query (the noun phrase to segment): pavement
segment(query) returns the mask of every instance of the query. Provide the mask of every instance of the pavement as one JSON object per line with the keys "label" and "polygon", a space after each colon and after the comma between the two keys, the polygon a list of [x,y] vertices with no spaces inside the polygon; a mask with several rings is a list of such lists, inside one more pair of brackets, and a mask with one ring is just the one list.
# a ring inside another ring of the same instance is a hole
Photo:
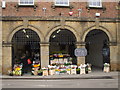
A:
{"label": "pavement", "polygon": [[54,79],[118,79],[119,74],[120,76],[119,72],[116,71],[107,73],[100,71],[96,71],[86,74],[79,74],[73,75],[69,74],[71,75],[65,74],[55,75],[41,76],[36,76],[29,74],[25,74],[22,76],[16,76],[2,75],[0,73],[0,78],[3,79],[28,79],[43,80],[47,80],[51,79],[49,80]]}

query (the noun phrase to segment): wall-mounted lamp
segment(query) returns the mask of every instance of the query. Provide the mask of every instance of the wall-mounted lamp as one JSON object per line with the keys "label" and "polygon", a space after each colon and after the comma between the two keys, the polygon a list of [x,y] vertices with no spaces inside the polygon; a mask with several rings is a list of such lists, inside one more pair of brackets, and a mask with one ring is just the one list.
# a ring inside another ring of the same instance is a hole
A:
{"label": "wall-mounted lamp", "polygon": [[23,32],[26,33],[26,31],[27,30],[23,29]]}
{"label": "wall-mounted lamp", "polygon": [[29,38],[29,35],[26,35],[27,38]]}
{"label": "wall-mounted lamp", "polygon": [[82,9],[78,9],[78,15],[80,18],[82,10]]}
{"label": "wall-mounted lamp", "polygon": [[53,38],[57,37],[55,36],[57,35],[53,35]]}
{"label": "wall-mounted lamp", "polygon": [[46,13],[46,8],[41,9],[43,10],[44,14]]}
{"label": "wall-mounted lamp", "polygon": [[56,32],[59,33],[61,30],[60,29]]}

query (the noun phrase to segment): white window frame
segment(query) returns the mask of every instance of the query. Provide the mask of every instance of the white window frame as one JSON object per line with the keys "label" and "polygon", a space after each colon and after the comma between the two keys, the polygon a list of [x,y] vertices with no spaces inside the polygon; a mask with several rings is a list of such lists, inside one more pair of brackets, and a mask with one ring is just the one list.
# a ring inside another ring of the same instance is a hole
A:
{"label": "white window frame", "polygon": [[[88,0],[88,3],[89,7],[102,7],[102,0]],[[98,3],[100,4],[98,6],[97,2]],[[100,2],[98,2],[98,1],[99,1]]]}
{"label": "white window frame", "polygon": [[65,3],[61,4],[59,3],[58,5],[57,1],[65,2],[65,0],[55,0],[55,6],[69,6],[69,0],[67,0],[67,4],[63,4]]}
{"label": "white window frame", "polygon": [[[29,3],[30,0],[19,0],[18,4],[22,6],[27,6],[34,5],[34,4],[34,0],[32,0],[33,2],[31,3]],[[28,1],[25,3],[26,2],[22,3],[20,2],[22,1]]]}

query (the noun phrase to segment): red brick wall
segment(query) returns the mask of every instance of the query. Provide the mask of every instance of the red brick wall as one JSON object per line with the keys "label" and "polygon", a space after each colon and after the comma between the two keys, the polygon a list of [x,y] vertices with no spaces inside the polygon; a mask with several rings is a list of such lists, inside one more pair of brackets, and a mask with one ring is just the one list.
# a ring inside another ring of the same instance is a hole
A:
{"label": "red brick wall", "polygon": [[[38,6],[36,9],[36,10],[35,12],[33,7],[19,7],[17,12],[16,10],[18,9],[14,8],[16,7],[14,6],[18,4],[14,2],[15,3],[11,2],[12,3],[8,2],[6,4],[6,8],[4,9],[2,9],[3,16],[59,16],[59,13],[63,13],[62,17],[63,16],[69,16],[69,14],[68,14],[70,10],[70,8],[64,7],[56,7],[55,10],[52,8],[51,9],[51,5],[54,3],[50,2],[38,2],[34,3]],[[71,10],[75,13],[71,16],[75,17],[78,16],[78,9],[81,8],[82,8],[81,18],[82,17],[95,17],[95,13],[101,13],[101,16],[99,17],[104,18],[116,18],[118,15],[118,10],[116,10],[116,6],[119,4],[116,2],[105,2],[104,1],[103,6],[107,8],[106,9],[104,13],[103,14],[103,9],[90,9],[89,13],[86,7],[87,5],[87,3],[85,2],[71,2],[72,3],[69,3],[75,7]],[[44,13],[42,9],[43,7],[47,8],[46,15],[44,15]]]}

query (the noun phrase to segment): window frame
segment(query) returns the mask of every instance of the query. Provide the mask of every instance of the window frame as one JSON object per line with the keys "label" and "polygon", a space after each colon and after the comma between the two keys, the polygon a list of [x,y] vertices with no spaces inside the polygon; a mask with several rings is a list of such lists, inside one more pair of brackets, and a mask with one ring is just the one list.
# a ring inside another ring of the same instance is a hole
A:
{"label": "window frame", "polygon": [[[102,0],[98,0],[100,1],[100,5],[98,7],[97,3],[96,5],[91,4],[93,5],[90,4],[91,0],[88,0],[88,5],[89,7],[98,8],[102,8],[103,7],[102,4]],[[92,4],[94,2],[98,3],[94,0],[92,0]]]}
{"label": "window frame", "polygon": [[21,0],[19,0],[18,3],[18,5],[23,6],[33,6],[34,5],[34,1],[36,0],[33,0],[33,3],[31,5],[30,3],[26,4],[25,3],[23,4],[20,3]]}
{"label": "window frame", "polygon": [[54,3],[55,6],[69,6],[70,5],[69,2],[70,4],[69,0],[67,0],[68,2],[68,4],[56,4],[57,0],[55,0]]}

